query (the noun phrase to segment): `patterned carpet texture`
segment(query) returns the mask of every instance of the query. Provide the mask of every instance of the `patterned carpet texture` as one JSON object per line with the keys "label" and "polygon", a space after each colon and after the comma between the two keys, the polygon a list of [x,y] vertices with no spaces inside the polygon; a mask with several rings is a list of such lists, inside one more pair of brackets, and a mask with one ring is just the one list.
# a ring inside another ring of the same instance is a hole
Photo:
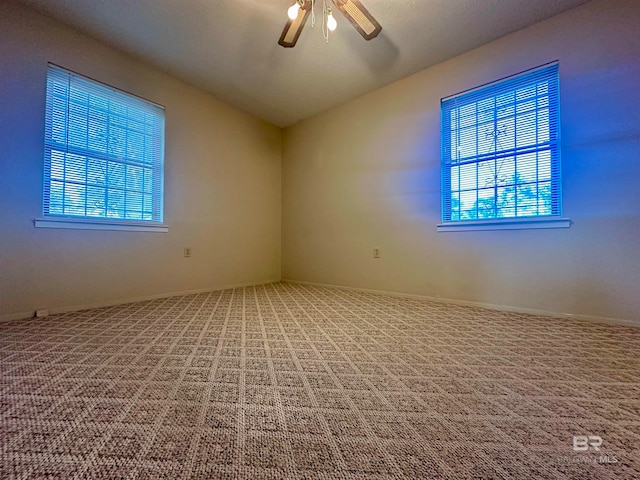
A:
{"label": "patterned carpet texture", "polygon": [[303,285],[280,283],[169,298],[0,324],[0,478],[207,479],[640,479],[640,329],[448,305],[420,300]]}

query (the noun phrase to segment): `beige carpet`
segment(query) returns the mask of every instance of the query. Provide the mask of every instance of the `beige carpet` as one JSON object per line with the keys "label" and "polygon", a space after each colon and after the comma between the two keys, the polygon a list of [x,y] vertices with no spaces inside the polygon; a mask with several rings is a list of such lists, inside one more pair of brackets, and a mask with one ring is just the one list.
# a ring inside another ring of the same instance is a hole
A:
{"label": "beige carpet", "polygon": [[281,479],[285,478],[350,479],[388,478],[465,479],[640,479],[640,329],[506,313],[334,289],[287,284],[271,284],[125,305],[0,324],[0,478]]}

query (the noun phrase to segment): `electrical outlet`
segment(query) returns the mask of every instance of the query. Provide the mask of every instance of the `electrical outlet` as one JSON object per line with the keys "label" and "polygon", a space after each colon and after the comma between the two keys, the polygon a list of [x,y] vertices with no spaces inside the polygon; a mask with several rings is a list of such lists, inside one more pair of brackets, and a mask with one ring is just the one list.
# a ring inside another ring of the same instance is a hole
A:
{"label": "electrical outlet", "polygon": [[43,309],[39,310],[36,310],[35,315],[38,318],[46,317],[49,316],[49,310],[47,309]]}
{"label": "electrical outlet", "polygon": [[185,247],[184,250],[184,257],[186,258],[190,258],[192,255],[192,248],[190,247]]}
{"label": "electrical outlet", "polygon": [[378,247],[374,247],[373,250],[373,258],[380,258],[380,249]]}

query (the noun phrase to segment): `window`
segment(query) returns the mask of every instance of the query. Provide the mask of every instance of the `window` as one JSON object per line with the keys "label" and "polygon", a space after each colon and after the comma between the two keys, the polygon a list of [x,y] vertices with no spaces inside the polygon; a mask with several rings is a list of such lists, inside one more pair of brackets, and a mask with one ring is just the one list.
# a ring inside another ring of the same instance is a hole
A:
{"label": "window", "polygon": [[441,165],[442,187],[442,222],[438,230],[473,228],[520,228],[565,227],[569,225],[568,219],[561,219],[561,184],[559,138],[558,64],[554,62],[476,89],[443,99],[441,105],[442,161]]}
{"label": "window", "polygon": [[99,228],[167,231],[167,226],[162,224],[163,216],[164,109],[152,103],[50,64],[47,73],[43,203],[43,218],[36,220],[36,226],[61,228]]}

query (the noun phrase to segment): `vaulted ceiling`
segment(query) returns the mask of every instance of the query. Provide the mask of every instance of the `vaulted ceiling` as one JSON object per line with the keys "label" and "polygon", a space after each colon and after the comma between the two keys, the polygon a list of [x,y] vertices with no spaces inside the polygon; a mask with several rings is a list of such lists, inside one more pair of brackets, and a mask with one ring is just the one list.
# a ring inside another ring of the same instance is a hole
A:
{"label": "vaulted ceiling", "polygon": [[216,97],[280,127],[287,126],[418,71],[583,3],[587,0],[360,0],[383,26],[382,34],[366,42],[338,11],[334,13],[339,25],[326,44],[319,25],[322,0],[316,0],[317,23],[314,29],[308,22],[295,48],[286,49],[276,44],[287,19],[287,9],[294,0],[21,0],[26,4],[79,30],[157,66],[167,72],[211,93]]}

